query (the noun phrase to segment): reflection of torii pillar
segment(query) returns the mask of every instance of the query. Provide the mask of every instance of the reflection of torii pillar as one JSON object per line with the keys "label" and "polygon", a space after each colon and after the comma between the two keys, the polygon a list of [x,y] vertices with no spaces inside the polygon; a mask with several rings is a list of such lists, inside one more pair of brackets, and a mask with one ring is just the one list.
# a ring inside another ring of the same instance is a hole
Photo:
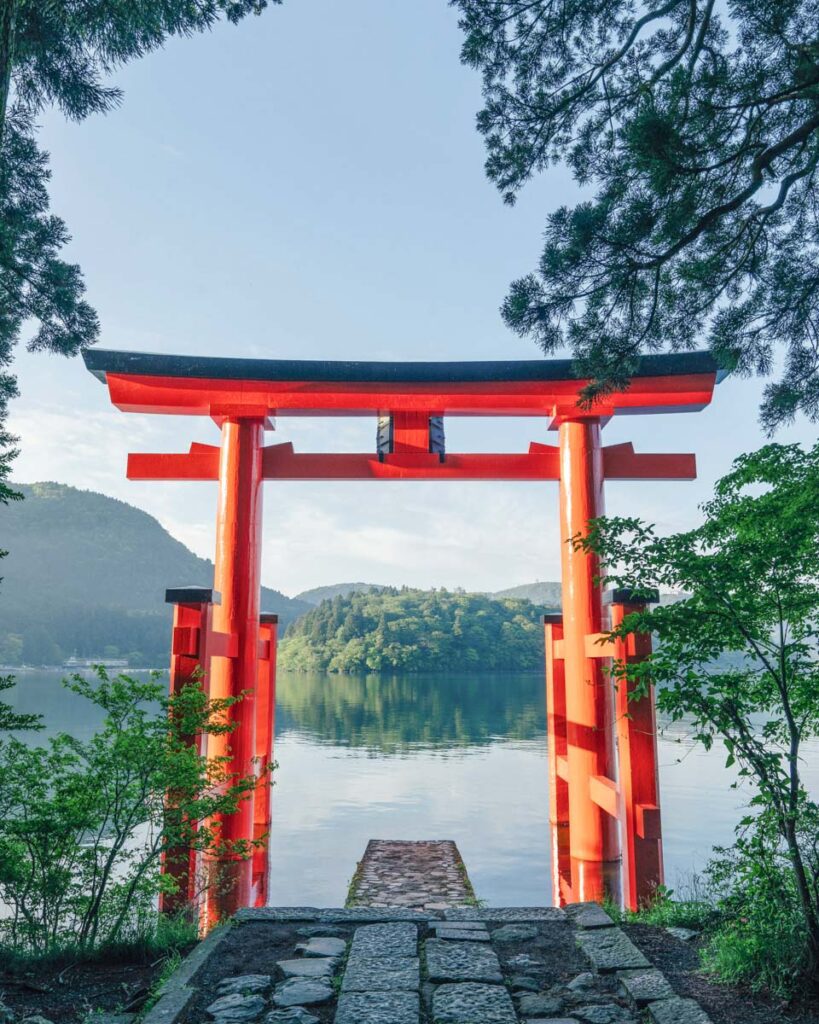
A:
{"label": "reflection of torii pillar", "polygon": [[[588,779],[615,779],[612,720],[612,695],[600,659],[586,657],[587,637],[603,631],[602,592],[596,578],[600,572],[597,557],[574,548],[570,539],[587,533],[589,521],[604,514],[603,491],[603,459],[600,438],[600,424],[596,418],[563,419],[559,427],[560,484],[559,488],[562,588],[567,770],[570,778],[568,797],[572,891],[576,902],[603,897],[605,876],[615,877],[619,858],[617,824],[593,799]],[[584,780],[584,784],[572,784],[572,780]]]}

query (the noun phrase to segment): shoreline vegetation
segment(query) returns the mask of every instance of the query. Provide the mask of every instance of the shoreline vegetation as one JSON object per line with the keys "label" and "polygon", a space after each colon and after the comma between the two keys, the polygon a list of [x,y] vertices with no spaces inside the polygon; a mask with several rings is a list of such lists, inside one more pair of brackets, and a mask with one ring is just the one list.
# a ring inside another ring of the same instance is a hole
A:
{"label": "shoreline vegetation", "polygon": [[294,623],[278,646],[278,668],[287,671],[358,675],[372,673],[450,671],[477,673],[522,672],[538,670],[543,666],[543,615],[552,609],[524,600],[455,591],[387,587],[337,596],[323,602]]}

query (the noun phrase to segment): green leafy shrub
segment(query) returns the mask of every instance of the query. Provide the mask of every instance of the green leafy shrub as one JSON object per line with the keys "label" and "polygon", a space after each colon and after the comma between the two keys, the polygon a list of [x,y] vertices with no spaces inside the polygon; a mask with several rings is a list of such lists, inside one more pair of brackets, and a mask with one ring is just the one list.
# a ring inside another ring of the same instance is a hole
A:
{"label": "green leafy shrub", "polygon": [[[764,810],[756,819],[746,822],[743,833],[732,847],[716,849],[717,857],[709,864],[708,875],[714,899],[719,911],[718,925],[709,936],[702,950],[702,962],[708,972],[729,983],[741,983],[756,991],[765,989],[787,998],[798,990],[801,982],[810,972],[809,937],[793,868],[770,812]],[[804,834],[809,831],[807,814],[801,823]],[[819,834],[814,825],[811,829],[814,841]]]}
{"label": "green leafy shrub", "polygon": [[789,994],[805,983],[819,987],[819,806],[808,792],[804,775],[805,742],[819,734],[819,450],[773,444],[736,460],[730,473],[717,483],[714,497],[702,506],[703,524],[687,532],[664,537],[637,519],[600,519],[592,523],[587,537],[574,538],[576,545],[599,554],[611,584],[644,593],[653,588],[673,589],[686,595],[675,603],[626,616],[611,637],[651,633],[659,639],[653,654],[641,662],[613,663],[614,684],[628,686],[630,698],[643,696],[652,683],[657,684],[657,706],[674,720],[690,722],[694,740],[708,749],[720,741],[726,750],[726,761],[753,793],[749,815],[739,824],[736,845],[710,868],[717,908],[724,915],[708,947],[707,964],[722,978]]}
{"label": "green leafy shrub", "polygon": [[[64,684],[106,713],[103,727],[85,743],[61,733],[42,746],[28,746],[13,737],[0,743],[0,899],[10,907],[10,915],[0,921],[0,941],[18,952],[46,955],[71,945],[85,954],[103,946],[144,941],[157,931],[157,897],[180,884],[160,868],[189,847],[215,858],[222,855],[250,856],[254,842],[225,843],[220,836],[218,816],[235,813],[241,801],[252,797],[255,779],[231,777],[228,757],[206,758],[191,742],[192,736],[231,733],[228,711],[236,699],[212,701],[193,683],[169,698],[155,676],[145,682],[123,675],[112,678],[101,667],[93,681],[76,675]],[[220,883],[212,876],[201,885]]]}

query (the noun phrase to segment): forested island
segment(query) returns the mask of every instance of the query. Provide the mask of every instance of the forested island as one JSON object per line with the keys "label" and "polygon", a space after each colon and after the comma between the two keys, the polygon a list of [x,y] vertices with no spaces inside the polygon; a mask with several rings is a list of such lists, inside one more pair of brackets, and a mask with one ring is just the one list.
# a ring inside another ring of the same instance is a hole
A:
{"label": "forested island", "polygon": [[543,664],[543,614],[550,609],[526,600],[493,597],[459,591],[382,588],[356,592],[326,600],[293,624],[279,646],[278,661],[280,669],[305,672],[320,671],[349,674],[388,672],[461,671],[493,672],[538,670]]}

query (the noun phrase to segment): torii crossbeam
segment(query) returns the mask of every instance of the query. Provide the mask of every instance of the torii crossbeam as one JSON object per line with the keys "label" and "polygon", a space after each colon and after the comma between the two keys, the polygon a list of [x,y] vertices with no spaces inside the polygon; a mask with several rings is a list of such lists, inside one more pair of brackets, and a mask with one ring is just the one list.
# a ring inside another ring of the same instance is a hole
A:
{"label": "torii crossbeam", "polygon": [[[584,384],[566,360],[404,363],[213,358],[92,350],[83,355],[88,369],[107,384],[113,405],[125,412],[211,417],[221,429],[220,445],[192,444],[185,454],[130,454],[127,477],[136,480],[213,480],[219,482],[214,588],[222,599],[176,597],[175,664],[201,662],[210,694],[220,697],[251,691],[260,697],[235,704],[237,727],[230,740],[233,771],[246,776],[259,752],[272,751],[272,714],[275,680],[275,631],[259,623],[262,487],[263,480],[558,480],[564,614],[547,623],[547,683],[554,901],[598,899],[613,888],[633,908],[663,881],[653,697],[626,705],[627,694],[615,694],[603,667],[606,657],[644,657],[648,648],[611,651],[597,643],[602,632],[635,605],[629,596],[615,593],[608,608],[596,579],[598,567],[595,557],[573,549],[569,539],[586,531],[589,520],[603,514],[604,480],[691,480],[697,475],[694,454],[637,454],[630,443],[603,447],[600,428],[614,415],[698,411],[711,401],[719,370],[709,353],[644,356],[629,388],[609,394],[588,410],[577,402]],[[378,421],[373,451],[357,454],[296,453],[291,443],[264,446],[264,432],[284,416],[370,416]],[[525,453],[457,454],[446,452],[443,426],[447,416],[536,417],[558,432],[556,446],[533,440]],[[235,864],[233,889],[219,909],[222,913],[264,898],[251,862]],[[246,802],[223,828],[227,839],[256,837],[271,815],[255,800]]]}

